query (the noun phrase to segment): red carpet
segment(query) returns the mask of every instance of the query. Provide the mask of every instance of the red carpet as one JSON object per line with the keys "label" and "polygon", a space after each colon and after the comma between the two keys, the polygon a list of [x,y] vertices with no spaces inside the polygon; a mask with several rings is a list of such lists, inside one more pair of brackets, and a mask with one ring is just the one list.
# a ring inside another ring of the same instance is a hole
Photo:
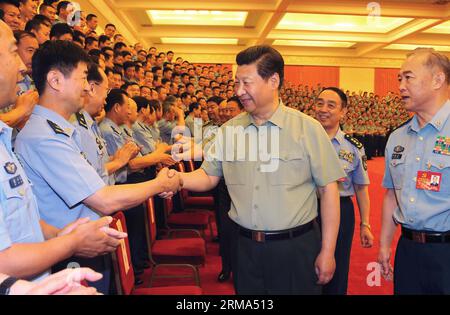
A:
{"label": "red carpet", "polygon": [[[368,161],[368,165],[371,184],[369,188],[371,204],[371,221],[372,231],[375,237],[374,246],[369,249],[365,249],[360,246],[359,233],[359,212],[356,208],[356,225],[353,243],[350,268],[348,293],[354,295],[381,295],[392,294],[393,290],[392,282],[385,281],[381,276],[374,275],[373,265],[369,271],[370,263],[377,262],[379,235],[381,227],[381,209],[384,190],[381,186],[384,170],[384,158],[375,158],[374,160]],[[201,286],[205,295],[224,295],[235,294],[231,280],[226,283],[220,283],[216,280],[221,268],[220,258],[218,254],[218,243],[214,243],[208,242],[208,249],[207,258],[205,266],[200,268]],[[154,286],[177,285],[192,283],[192,280],[182,279],[159,279],[154,282]],[[150,269],[146,271],[143,277],[144,285],[148,285]],[[392,257],[394,257],[394,248],[396,244],[396,239],[393,243],[393,252]],[[370,281],[367,281],[368,276]]]}

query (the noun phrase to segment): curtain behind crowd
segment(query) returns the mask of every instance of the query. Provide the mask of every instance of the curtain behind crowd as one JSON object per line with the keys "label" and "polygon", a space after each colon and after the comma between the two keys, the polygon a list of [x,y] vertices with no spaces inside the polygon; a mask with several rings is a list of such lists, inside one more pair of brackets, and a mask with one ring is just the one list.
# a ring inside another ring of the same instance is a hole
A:
{"label": "curtain behind crowd", "polygon": [[399,86],[398,77],[399,69],[387,68],[375,68],[375,77],[374,92],[381,97],[387,95],[390,91],[398,95]]}
{"label": "curtain behind crowd", "polygon": [[290,82],[295,85],[301,84],[315,87],[319,82],[322,87],[333,86],[339,86],[339,67],[313,66],[290,66],[285,66],[285,80]]}

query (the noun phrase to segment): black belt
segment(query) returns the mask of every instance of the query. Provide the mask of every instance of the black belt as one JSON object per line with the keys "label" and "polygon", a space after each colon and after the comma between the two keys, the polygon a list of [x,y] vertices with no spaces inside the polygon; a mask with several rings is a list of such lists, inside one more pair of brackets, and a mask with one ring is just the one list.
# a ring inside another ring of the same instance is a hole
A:
{"label": "black belt", "polygon": [[294,238],[299,236],[309,231],[313,228],[314,222],[316,220],[313,220],[308,223],[298,226],[294,228],[280,231],[260,231],[250,230],[239,226],[239,231],[240,235],[253,240],[257,242],[262,242],[276,240],[284,240]]}
{"label": "black belt", "polygon": [[402,236],[408,239],[418,243],[450,243],[450,232],[445,232],[441,233],[437,232],[422,232],[413,230],[403,227],[402,228]]}

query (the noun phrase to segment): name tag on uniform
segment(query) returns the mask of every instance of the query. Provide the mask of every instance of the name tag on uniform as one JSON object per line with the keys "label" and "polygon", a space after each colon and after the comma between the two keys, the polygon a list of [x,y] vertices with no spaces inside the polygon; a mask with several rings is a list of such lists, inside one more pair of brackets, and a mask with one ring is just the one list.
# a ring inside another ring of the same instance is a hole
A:
{"label": "name tag on uniform", "polygon": [[9,180],[10,187],[13,189],[22,185],[23,184],[23,180],[20,175],[14,177]]}
{"label": "name tag on uniform", "polygon": [[441,182],[442,174],[437,172],[423,171],[418,171],[417,176],[416,187],[417,189],[433,191],[439,192],[440,190],[440,186]]}

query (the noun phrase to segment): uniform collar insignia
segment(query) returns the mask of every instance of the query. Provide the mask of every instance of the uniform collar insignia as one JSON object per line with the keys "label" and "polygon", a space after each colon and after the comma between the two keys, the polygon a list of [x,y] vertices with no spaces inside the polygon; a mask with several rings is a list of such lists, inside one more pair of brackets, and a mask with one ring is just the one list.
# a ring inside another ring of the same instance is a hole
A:
{"label": "uniform collar insignia", "polygon": [[70,137],[60,126],[53,122],[49,120],[47,120],[48,123],[53,130],[56,134],[60,134],[64,135],[68,137]]}
{"label": "uniform collar insignia", "polygon": [[76,115],[76,118],[80,126],[85,127],[83,128],[88,129],[88,127],[85,117],[81,112],[78,112],[74,115]]}

